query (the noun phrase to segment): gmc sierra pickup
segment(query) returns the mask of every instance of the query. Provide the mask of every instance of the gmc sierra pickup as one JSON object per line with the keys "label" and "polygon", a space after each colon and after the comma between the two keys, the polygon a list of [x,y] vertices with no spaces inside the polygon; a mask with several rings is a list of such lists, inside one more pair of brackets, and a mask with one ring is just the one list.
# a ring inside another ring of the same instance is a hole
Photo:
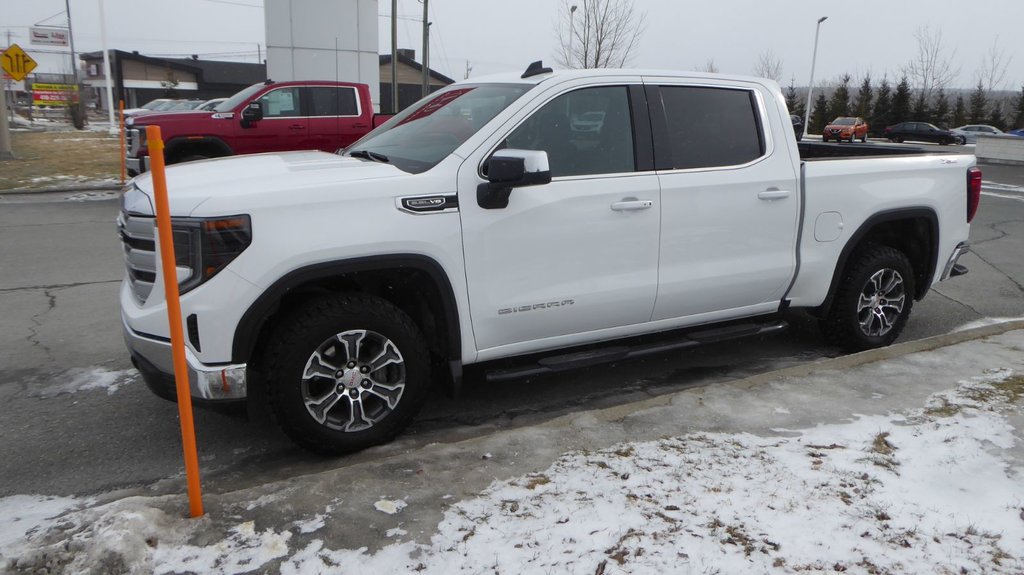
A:
{"label": "gmc sierra pickup", "polygon": [[[765,79],[662,71],[598,70],[553,72],[536,62],[523,74],[488,77],[454,84],[402,112],[339,154],[298,152],[216,159],[170,167],[167,173],[192,396],[199,402],[252,401],[267,405],[287,434],[301,446],[322,452],[341,453],[388,441],[412,420],[433,384],[457,385],[467,364],[495,379],[506,379],[654,353],[781,328],[776,315],[785,308],[803,308],[818,317],[826,341],[853,351],[890,344],[901,332],[914,305],[934,283],[966,271],[956,260],[968,250],[969,224],[979,203],[981,178],[972,155],[923,153],[913,148],[877,145],[797,144],[779,86]],[[135,177],[126,190],[118,222],[128,266],[120,294],[125,338],[134,362],[158,396],[174,397],[165,297],[157,257],[151,178]]]}

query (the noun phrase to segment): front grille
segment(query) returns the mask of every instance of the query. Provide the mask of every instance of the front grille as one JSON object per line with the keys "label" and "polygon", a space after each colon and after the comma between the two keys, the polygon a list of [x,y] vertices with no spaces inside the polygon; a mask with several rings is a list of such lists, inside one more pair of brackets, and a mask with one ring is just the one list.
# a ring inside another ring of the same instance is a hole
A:
{"label": "front grille", "polygon": [[155,217],[138,215],[122,211],[117,218],[118,231],[124,251],[128,278],[134,297],[140,304],[144,304],[152,291],[156,276],[157,259],[155,249]]}
{"label": "front grille", "polygon": [[126,131],[126,145],[127,155],[130,157],[136,157],[141,147],[142,140],[139,129],[130,129]]}

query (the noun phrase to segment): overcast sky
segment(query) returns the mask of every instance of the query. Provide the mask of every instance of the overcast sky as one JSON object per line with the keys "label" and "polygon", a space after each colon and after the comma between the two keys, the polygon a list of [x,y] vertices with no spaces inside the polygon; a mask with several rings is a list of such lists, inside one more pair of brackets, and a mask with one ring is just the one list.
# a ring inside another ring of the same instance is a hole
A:
{"label": "overcast sky", "polygon": [[[975,73],[995,41],[1011,61],[1005,82],[1007,89],[1019,90],[1024,80],[1024,0],[980,0],[954,3],[950,0],[862,0],[858,2],[813,0],[635,0],[636,11],[646,13],[647,26],[631,64],[639,68],[696,69],[712,58],[722,73],[751,74],[759,55],[770,48],[782,62],[784,85],[793,77],[798,85],[805,85],[810,73],[815,24],[820,16],[830,17],[821,27],[816,78],[820,81],[848,72],[856,78],[869,73],[875,78],[895,75],[916,53],[915,29],[925,25],[943,34],[945,47],[961,71],[953,86],[970,87],[976,83]],[[457,80],[464,78],[468,59],[473,76],[502,71],[518,71],[537,58],[553,64],[557,46],[554,25],[563,4],[558,0],[430,0],[432,28],[431,67]],[[203,58],[257,62],[257,49],[266,53],[262,0],[106,0],[108,47],[154,55],[199,55]],[[0,44],[7,45],[6,33],[43,64],[41,71],[58,71],[57,55],[38,52],[46,47],[28,45],[28,27],[37,23],[63,24],[64,0],[1,0]],[[76,50],[89,51],[100,49],[98,0],[71,0]],[[399,0],[398,46],[420,50],[420,19],[423,5],[417,0]],[[391,0],[379,1],[379,44],[383,53],[390,49],[389,20]],[[329,0],[294,0],[315,5]]]}

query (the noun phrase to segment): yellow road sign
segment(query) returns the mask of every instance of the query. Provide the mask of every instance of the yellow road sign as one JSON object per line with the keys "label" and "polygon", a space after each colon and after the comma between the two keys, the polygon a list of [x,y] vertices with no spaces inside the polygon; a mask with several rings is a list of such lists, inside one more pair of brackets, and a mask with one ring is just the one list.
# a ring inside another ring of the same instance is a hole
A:
{"label": "yellow road sign", "polygon": [[21,47],[16,44],[11,44],[0,56],[0,65],[2,65],[2,69],[16,81],[22,81],[30,72],[36,68],[37,64]]}

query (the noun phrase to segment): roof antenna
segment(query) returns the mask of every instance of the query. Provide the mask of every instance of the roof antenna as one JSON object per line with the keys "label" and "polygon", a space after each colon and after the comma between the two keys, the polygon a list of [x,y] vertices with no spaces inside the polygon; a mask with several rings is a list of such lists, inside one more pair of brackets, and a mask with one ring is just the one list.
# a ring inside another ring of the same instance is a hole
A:
{"label": "roof antenna", "polygon": [[544,67],[541,60],[539,60],[530,64],[526,70],[521,77],[523,79],[537,75],[549,73],[553,72],[552,68]]}

